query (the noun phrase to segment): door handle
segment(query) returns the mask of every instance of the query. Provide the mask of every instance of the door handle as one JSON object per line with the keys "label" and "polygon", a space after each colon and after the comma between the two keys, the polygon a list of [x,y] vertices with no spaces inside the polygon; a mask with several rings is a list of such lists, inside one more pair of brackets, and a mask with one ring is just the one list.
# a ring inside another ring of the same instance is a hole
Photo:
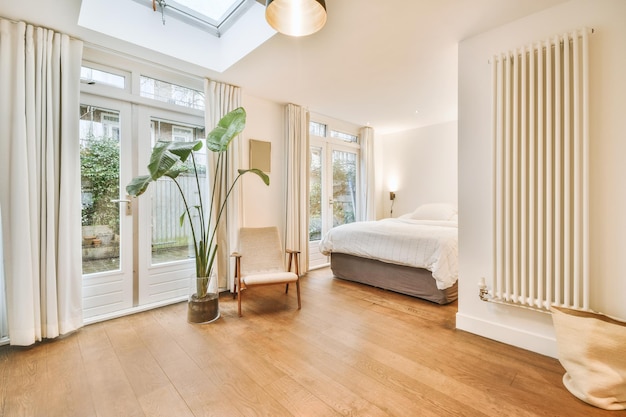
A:
{"label": "door handle", "polygon": [[125,213],[127,216],[132,215],[132,201],[130,198],[130,196],[125,196],[128,198],[126,199],[114,199],[110,200],[110,202],[115,203],[125,203],[126,205],[126,209]]}

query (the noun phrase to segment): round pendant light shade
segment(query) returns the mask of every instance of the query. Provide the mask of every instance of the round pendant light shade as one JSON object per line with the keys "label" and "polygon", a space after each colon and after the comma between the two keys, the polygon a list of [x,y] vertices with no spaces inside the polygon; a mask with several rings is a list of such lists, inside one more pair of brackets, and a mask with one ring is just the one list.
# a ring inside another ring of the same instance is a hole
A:
{"label": "round pendant light shade", "polygon": [[304,36],[312,34],[318,31],[325,25],[327,18],[325,0],[267,0],[265,13],[266,19],[270,26],[279,32],[291,36]]}

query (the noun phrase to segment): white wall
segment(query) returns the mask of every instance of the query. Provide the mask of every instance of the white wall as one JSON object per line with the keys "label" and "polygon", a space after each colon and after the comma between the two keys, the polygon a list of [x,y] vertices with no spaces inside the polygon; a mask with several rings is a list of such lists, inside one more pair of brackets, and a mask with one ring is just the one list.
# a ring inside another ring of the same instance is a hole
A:
{"label": "white wall", "polygon": [[460,262],[458,328],[550,356],[556,357],[556,344],[550,315],[482,302],[478,298],[477,282],[481,277],[492,278],[492,151],[490,133],[491,95],[489,57],[493,54],[565,31],[586,26],[594,28],[596,32],[590,38],[590,138],[590,233],[591,309],[626,319],[626,304],[622,299],[626,292],[626,188],[624,184],[626,169],[623,159],[626,155],[625,124],[626,98],[626,0],[574,0],[460,42],[459,50],[459,234]]}
{"label": "white wall", "polygon": [[249,139],[271,142],[271,160],[270,185],[266,186],[256,175],[249,174],[242,178],[243,198],[243,226],[251,227],[277,226],[284,231],[285,221],[285,160],[284,105],[247,95],[244,89],[243,106],[246,110],[247,116],[246,127],[242,134],[243,138],[242,147],[242,169],[249,168]]}
{"label": "white wall", "polygon": [[382,200],[384,204],[384,211],[382,217],[390,217],[391,202],[389,198],[389,192],[393,182],[397,183],[396,198],[393,208],[393,216],[395,217],[412,211],[421,204],[445,202],[457,205],[457,121],[448,122],[377,137],[377,141],[382,150],[382,168],[378,173],[382,175]]}

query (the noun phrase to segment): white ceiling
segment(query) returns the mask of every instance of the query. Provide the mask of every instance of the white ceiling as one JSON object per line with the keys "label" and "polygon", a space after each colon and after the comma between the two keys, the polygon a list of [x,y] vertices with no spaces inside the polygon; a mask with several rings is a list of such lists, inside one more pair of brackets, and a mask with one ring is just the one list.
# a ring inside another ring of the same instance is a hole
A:
{"label": "white ceiling", "polygon": [[[181,58],[172,58],[77,25],[82,0],[0,0],[0,16],[25,21],[59,30],[82,39],[91,44],[102,45],[192,73],[242,86],[246,94],[282,103],[292,102],[308,107],[311,111],[360,125],[370,124],[379,133],[390,133],[457,119],[457,45],[460,40],[555,5],[567,0],[326,0],[328,15],[327,24],[319,33],[303,38],[290,38],[278,33],[222,72],[215,72],[200,65],[181,62]],[[198,54],[206,54],[206,44],[187,37],[179,42],[187,48],[196,48]],[[140,33],[145,22],[132,21],[136,31]],[[152,10],[146,9],[146,22],[154,18]]]}

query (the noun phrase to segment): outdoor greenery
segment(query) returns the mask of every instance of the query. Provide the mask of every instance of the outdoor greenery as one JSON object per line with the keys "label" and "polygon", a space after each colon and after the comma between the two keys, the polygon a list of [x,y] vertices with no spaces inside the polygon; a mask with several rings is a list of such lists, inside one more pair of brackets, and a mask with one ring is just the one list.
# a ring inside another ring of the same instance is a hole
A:
{"label": "outdoor greenery", "polygon": [[98,137],[91,135],[84,140],[80,148],[81,180],[83,193],[82,212],[82,225],[108,225],[114,233],[119,233],[119,206],[110,200],[119,199],[119,141],[109,137]]}
{"label": "outdoor greenery", "polygon": [[[355,164],[349,161],[337,160],[333,162],[333,226],[353,222],[356,220],[354,211],[355,205],[355,181],[356,177]],[[309,205],[309,240],[313,241],[321,239],[322,226],[322,206],[322,174],[321,159],[315,155],[312,155],[310,172]]]}

